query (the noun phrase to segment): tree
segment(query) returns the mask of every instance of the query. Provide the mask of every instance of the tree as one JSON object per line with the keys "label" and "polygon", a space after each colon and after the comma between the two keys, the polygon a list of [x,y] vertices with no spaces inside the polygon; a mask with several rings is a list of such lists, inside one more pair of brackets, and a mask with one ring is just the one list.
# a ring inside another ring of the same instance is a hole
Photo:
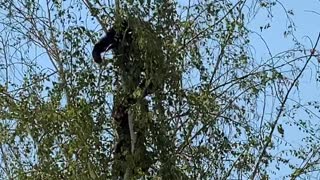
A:
{"label": "tree", "polygon": [[[241,0],[236,2],[207,0],[185,4],[174,1],[108,1],[104,3],[92,0],[74,1],[55,1],[37,2],[32,0],[22,1],[0,1],[1,17],[1,55],[0,108],[1,129],[0,164],[1,178],[8,179],[107,179],[115,178],[134,179],[142,178],[185,179],[245,179],[252,178],[267,179],[286,167],[288,177],[294,178],[308,176],[318,170],[319,164],[317,126],[306,120],[289,121],[296,118],[293,114],[306,107],[290,100],[295,98],[293,92],[299,88],[299,80],[318,54],[316,50],[317,39],[312,47],[307,48],[295,39],[293,48],[266,59],[258,60],[253,54],[250,39],[254,33],[247,22],[263,9],[269,10],[281,4],[270,1],[249,2]],[[129,52],[129,62],[111,54],[106,54],[102,66],[94,64],[90,55],[93,45],[111,25],[125,19],[135,29],[134,49]],[[286,133],[292,126],[300,128],[305,140],[304,145],[298,148],[286,143]],[[294,37],[294,24],[290,25],[284,34],[288,37]],[[318,110],[318,101],[308,104]],[[118,153],[115,149],[118,144],[123,143]],[[267,24],[260,29],[268,29],[271,25]],[[287,11],[289,21],[293,12]],[[301,166],[296,165],[301,161]]]}

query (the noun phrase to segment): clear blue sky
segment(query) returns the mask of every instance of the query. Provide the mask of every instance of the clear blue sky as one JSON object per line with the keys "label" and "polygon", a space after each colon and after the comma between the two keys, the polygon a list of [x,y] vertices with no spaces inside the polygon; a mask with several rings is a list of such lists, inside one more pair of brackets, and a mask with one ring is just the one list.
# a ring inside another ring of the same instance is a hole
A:
{"label": "clear blue sky", "polygon": [[[320,31],[320,1],[316,0],[282,0],[280,1],[287,10],[293,10],[294,16],[291,16],[296,26],[296,30],[294,34],[298,41],[310,48],[312,47],[308,38],[308,37],[315,43],[317,36]],[[286,30],[288,23],[284,9],[278,5],[271,10],[273,17],[272,19],[267,18],[267,12],[261,13],[261,12],[251,24],[251,29],[260,32],[259,27],[267,22],[270,22],[271,28],[264,30],[260,33],[267,43],[272,54],[275,55],[275,54],[292,48],[293,44],[291,37],[284,38],[283,32]],[[300,85],[299,89],[295,91],[292,95],[296,100],[303,104],[307,103],[309,101],[320,101],[320,96],[319,85],[316,81],[317,74],[315,70],[320,69],[317,60],[313,58],[311,66],[305,73],[303,77],[299,80]],[[297,147],[301,144],[303,146],[301,139],[303,136],[295,127],[285,127],[285,139]],[[256,58],[264,58],[269,57],[267,49],[257,37],[252,39],[253,41],[256,52]],[[271,179],[282,179],[281,176],[293,173],[287,169],[283,169],[278,173]],[[303,119],[309,119],[305,112],[296,116]],[[310,120],[314,123],[320,122],[319,118],[314,118]],[[281,147],[277,150],[281,151]],[[320,49],[319,44],[317,49]],[[319,14],[313,13],[315,12],[319,13]]]}
{"label": "clear blue sky", "polygon": [[[308,37],[315,43],[317,37],[320,31],[320,6],[320,1],[316,0],[289,0],[287,1],[283,0],[282,2],[284,6],[288,11],[292,9],[295,15],[291,16],[296,26],[296,30],[294,33],[298,41],[306,45],[306,48],[311,48],[312,46]],[[279,52],[287,50],[293,47],[293,43],[290,37],[284,38],[283,32],[285,31],[288,24],[284,11],[279,5],[272,9],[272,13],[274,16],[271,20],[266,17],[266,13],[260,14],[251,24],[251,28],[255,31],[260,32],[259,27],[265,23],[270,21],[271,25],[271,29],[264,30],[260,33],[264,38],[264,39],[268,44],[271,51],[274,55]],[[306,71],[307,72],[303,77],[300,82],[299,95],[302,101],[320,100],[319,84],[315,81],[317,76],[316,71],[319,65],[316,59],[311,59],[313,68]],[[251,41],[258,46],[254,46],[256,50],[256,58],[262,57],[264,58],[269,57],[267,50],[263,44],[260,39],[256,38]],[[320,46],[318,45],[317,49],[320,50]],[[315,11],[319,14],[314,14],[316,13],[310,11]]]}

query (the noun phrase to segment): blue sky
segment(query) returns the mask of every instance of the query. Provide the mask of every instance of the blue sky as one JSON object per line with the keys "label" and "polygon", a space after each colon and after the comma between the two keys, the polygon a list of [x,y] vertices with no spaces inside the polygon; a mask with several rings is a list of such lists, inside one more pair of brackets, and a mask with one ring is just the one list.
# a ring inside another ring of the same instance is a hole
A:
{"label": "blue sky", "polygon": [[[283,1],[283,6],[288,10],[293,10],[295,16],[290,16],[297,27],[295,33],[297,40],[308,45],[309,41],[306,37],[307,35],[311,40],[315,41],[319,32],[320,26],[320,15],[314,13],[313,11],[320,13],[320,2],[317,0],[307,0],[303,1],[299,0],[291,0],[287,1]],[[284,39],[283,33],[286,29],[286,27],[289,23],[286,17],[284,10],[281,6],[278,5],[272,8],[273,18],[267,18],[267,11],[261,11],[258,15],[256,19],[251,24],[252,28],[258,32],[260,32],[259,27],[265,24],[265,22],[270,22],[271,28],[262,31],[261,34],[269,45],[270,50],[275,53],[289,49],[292,47],[292,42],[290,37]],[[264,48],[258,50],[262,52]],[[266,50],[263,54],[267,54]]]}
{"label": "blue sky", "polygon": [[[303,1],[299,0],[291,0],[289,1],[284,1],[282,2],[284,6],[288,10],[292,9],[295,15],[291,17],[296,26],[296,30],[294,34],[298,41],[304,44],[307,49],[312,47],[310,40],[314,43],[320,31],[320,1],[316,0],[307,0]],[[292,37],[284,37],[283,33],[286,29],[288,22],[285,16],[284,10],[278,5],[272,9],[272,14],[275,16],[271,19],[266,18],[266,13],[261,13],[251,24],[251,29],[255,30],[261,34],[268,45],[270,50],[273,55],[282,51],[288,50],[293,47]],[[315,58],[311,59],[312,63],[311,67],[307,70],[303,77],[300,81],[299,95],[302,101],[320,100],[314,97],[319,97],[320,93],[318,89],[319,85],[316,81],[316,70],[319,69],[317,60]],[[268,52],[261,40],[257,38],[253,38],[253,44],[256,50],[256,58],[260,57],[265,58],[269,57]],[[260,32],[259,27],[266,22],[270,22],[271,26],[269,29]],[[320,46],[318,45],[317,49],[319,50]],[[313,13],[318,12],[319,14]]]}
{"label": "blue sky", "polygon": [[[293,10],[294,16],[291,17],[296,26],[296,30],[294,34],[298,41],[300,42],[308,48],[313,47],[309,40],[311,39],[314,44],[320,31],[320,14],[315,14],[320,12],[320,1],[316,0],[285,0],[280,1],[287,10]],[[252,30],[259,32],[267,43],[272,54],[275,55],[275,54],[292,48],[294,44],[290,36],[285,38],[283,33],[289,24],[283,8],[279,5],[276,5],[271,12],[274,18],[267,18],[267,11],[261,11],[250,25]],[[316,59],[312,57],[310,66],[299,81],[299,89],[295,90],[292,95],[292,96],[303,105],[309,101],[320,101],[319,83],[315,81],[317,76],[316,70],[320,70],[319,65]],[[303,145],[301,141],[303,134],[294,127],[285,127],[285,139],[287,140],[295,146]],[[256,51],[255,53],[256,58],[265,58],[270,57],[266,48],[261,40],[257,37],[251,39]],[[287,169],[282,169],[277,174],[272,177],[272,179],[282,179],[281,176],[293,173]],[[269,29],[260,32],[260,26],[266,25],[266,22],[270,22],[271,26]],[[309,119],[307,115],[300,110],[301,114],[296,117],[303,119]],[[316,118],[310,119],[314,123],[318,124],[320,119]],[[292,105],[292,100],[288,103]],[[281,151],[281,147],[277,150]],[[319,44],[317,49],[320,49]]]}

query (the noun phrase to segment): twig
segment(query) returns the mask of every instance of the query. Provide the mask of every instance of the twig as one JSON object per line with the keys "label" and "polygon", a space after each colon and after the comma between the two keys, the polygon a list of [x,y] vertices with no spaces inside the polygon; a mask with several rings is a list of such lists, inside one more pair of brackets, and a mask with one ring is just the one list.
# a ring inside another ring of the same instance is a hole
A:
{"label": "twig", "polygon": [[[306,68],[310,61],[310,60],[314,55],[311,53],[308,58],[306,63],[305,63],[303,67],[297,76],[293,81],[286,94],[285,97],[281,103],[279,111],[274,122],[274,123],[271,124],[271,130],[265,143],[262,149],[257,161],[250,179],[254,180],[255,177],[258,171],[260,163],[266,152],[267,147],[270,145],[272,138],[272,136],[275,130],[282,113],[284,111],[284,107],[286,103],[291,92],[291,91]],[[315,49],[319,41],[320,37],[320,33],[319,33],[315,44],[313,49]]]}

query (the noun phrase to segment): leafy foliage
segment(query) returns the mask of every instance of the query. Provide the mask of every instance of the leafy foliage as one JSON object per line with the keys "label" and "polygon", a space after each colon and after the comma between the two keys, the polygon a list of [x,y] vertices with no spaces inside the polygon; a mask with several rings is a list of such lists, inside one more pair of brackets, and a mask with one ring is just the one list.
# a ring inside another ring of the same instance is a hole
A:
{"label": "leafy foliage", "polygon": [[[318,125],[296,115],[303,110],[310,116],[319,116],[305,106],[311,106],[318,112],[319,102],[310,102],[305,105],[288,101],[295,98],[292,93],[299,87],[299,80],[316,53],[309,54],[305,47],[294,39],[294,47],[269,58],[258,59],[254,56],[251,38],[255,33],[249,27],[249,21],[261,10],[269,10],[278,4],[272,1],[250,2],[240,0],[235,2],[205,0],[194,3],[180,3],[173,1],[129,1],[102,2],[86,0],[54,1],[40,2],[31,0],[23,1],[0,1],[1,16],[0,75],[0,177],[7,179],[110,179],[113,175],[115,132],[117,127],[112,120],[113,103],[116,97],[120,99],[130,95],[126,89],[117,89],[120,75],[130,83],[130,77],[112,54],[105,54],[105,63],[100,66],[93,64],[90,56],[93,45],[103,33],[98,28],[105,30],[114,22],[118,22],[120,18],[126,18],[135,31],[135,49],[130,55],[132,60],[129,71],[139,66],[145,68],[144,77],[148,83],[153,83],[158,89],[147,97],[143,97],[142,89],[136,88],[133,94],[139,100],[129,108],[134,114],[134,126],[140,133],[147,152],[137,150],[126,159],[127,164],[120,164],[119,168],[126,166],[136,167],[132,178],[192,179],[246,179],[250,178],[267,179],[283,169],[288,169],[286,176],[294,178],[301,177],[319,169],[319,150]],[[303,146],[295,147],[287,141],[287,133],[290,128],[297,128],[303,136]],[[284,33],[287,37],[294,33],[293,22]],[[260,25],[260,31],[270,28],[272,24]],[[135,159],[143,159],[140,165],[135,164]],[[295,13],[288,11],[288,18]],[[135,83],[127,86],[134,89]],[[147,173],[140,167],[147,168]]]}

